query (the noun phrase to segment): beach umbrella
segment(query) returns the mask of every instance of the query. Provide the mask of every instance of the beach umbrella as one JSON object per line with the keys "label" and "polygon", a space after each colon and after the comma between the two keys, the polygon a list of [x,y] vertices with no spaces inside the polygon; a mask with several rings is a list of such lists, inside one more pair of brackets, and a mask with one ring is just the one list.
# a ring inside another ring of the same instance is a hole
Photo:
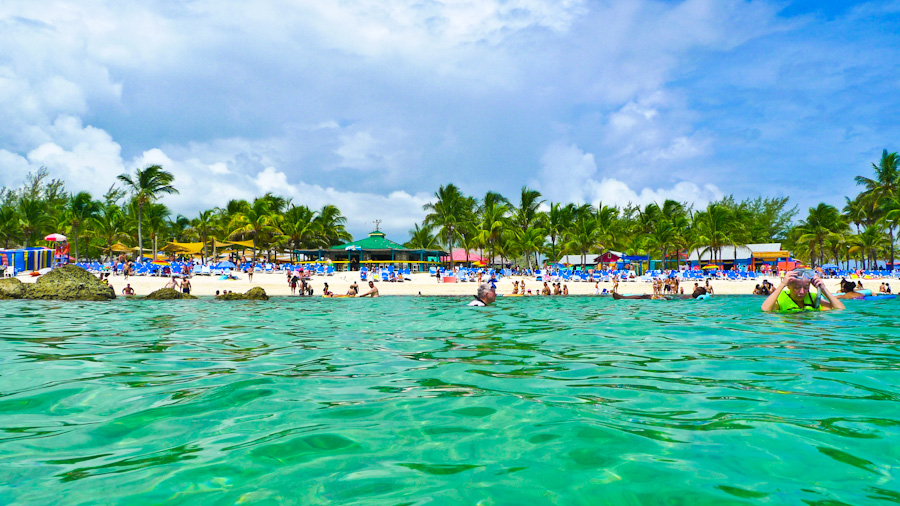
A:
{"label": "beach umbrella", "polygon": [[64,235],[56,233],[52,234],[50,234],[46,236],[45,236],[44,240],[47,241],[58,242],[62,242],[67,240],[67,237]]}
{"label": "beach umbrella", "polygon": [[714,265],[707,265],[702,267],[703,270],[717,270],[718,268],[718,266]]}
{"label": "beach umbrella", "polygon": [[168,266],[170,265],[169,262],[162,260],[155,260],[151,262],[153,265],[164,266]]}
{"label": "beach umbrella", "polygon": [[351,245],[344,248],[344,249],[348,251],[354,251],[361,250],[362,248],[358,246],[354,245]]}
{"label": "beach umbrella", "polygon": [[235,268],[236,266],[235,264],[229,261],[223,261],[216,265],[217,268]]}
{"label": "beach umbrella", "polygon": [[828,263],[830,264],[825,264],[821,266],[821,268],[826,269],[837,269],[839,268],[837,265]]}

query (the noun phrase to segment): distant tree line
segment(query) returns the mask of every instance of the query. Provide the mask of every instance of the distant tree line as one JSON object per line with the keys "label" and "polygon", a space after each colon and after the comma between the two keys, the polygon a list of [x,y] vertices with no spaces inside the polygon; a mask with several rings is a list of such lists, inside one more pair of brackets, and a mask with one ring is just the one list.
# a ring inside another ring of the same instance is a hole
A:
{"label": "distant tree line", "polygon": [[[796,223],[797,207],[789,207],[789,197],[760,197],[739,201],[729,196],[698,209],[691,203],[672,200],[644,205],[579,204],[547,201],[538,190],[523,187],[514,200],[492,191],[479,198],[465,194],[452,183],[439,188],[432,201],[423,207],[428,216],[411,230],[407,247],[477,250],[486,256],[533,266],[543,257],[557,260],[563,255],[579,255],[586,264],[589,254],[612,250],[631,255],[648,255],[672,268],[681,265],[684,253],[695,249],[717,262],[725,250],[753,243],[780,242],[798,258],[816,266],[830,262],[847,265],[853,260],[866,267],[873,267],[879,259],[895,259],[895,233],[900,222],[900,156],[884,151],[879,162],[872,164],[872,177],[856,176],[855,181],[862,191],[853,198],[846,197],[842,209],[824,202],[808,209],[806,217]],[[223,206],[201,211],[193,218],[174,214],[159,200],[164,195],[178,193],[172,174],[155,165],[121,175],[98,200],[88,192],[68,193],[63,181],[51,177],[46,167],[28,175],[25,184],[18,189],[0,188],[0,243],[5,248],[36,245],[47,233],[61,232],[69,236],[72,257],[96,259],[106,257],[111,246],[117,241],[155,254],[165,242],[251,241],[251,250],[271,257],[283,250],[326,248],[353,239],[346,229],[346,219],[335,205],[327,205],[315,210],[270,193],[251,200],[231,200]],[[205,246],[202,254],[205,259],[211,253]]]}
{"label": "distant tree line", "polygon": [[211,252],[207,245],[214,239],[220,241],[250,241],[253,256],[259,252],[271,257],[278,251],[327,247],[353,239],[346,229],[346,219],[337,207],[330,204],[315,210],[270,193],[251,200],[230,200],[224,206],[203,210],[191,218],[173,212],[159,200],[163,195],[177,193],[173,175],[159,166],[154,165],[119,177],[100,199],[96,199],[88,192],[69,193],[61,180],[52,178],[45,167],[28,175],[24,186],[18,189],[0,188],[0,243],[5,248],[38,245],[47,234],[57,232],[67,235],[70,246],[70,254],[77,259],[93,259],[108,258],[111,246],[117,242],[140,249],[138,254],[155,253],[168,241],[205,243],[202,255],[205,260]]}
{"label": "distant tree line", "polygon": [[425,209],[428,213],[424,221],[408,232],[411,237],[406,246],[418,248],[459,248],[486,253],[492,258],[517,261],[529,267],[536,264],[541,256],[555,260],[564,255],[580,255],[583,263],[590,263],[587,254],[613,250],[630,255],[648,255],[669,267],[679,267],[684,253],[697,249],[714,262],[721,260],[723,250],[755,243],[780,242],[798,258],[816,266],[830,262],[847,265],[853,260],[866,267],[873,267],[879,258],[894,261],[895,230],[900,222],[900,173],[897,154],[884,151],[878,163],[873,163],[874,177],[857,176],[854,181],[864,189],[852,199],[847,196],[843,210],[825,202],[809,208],[806,218],[794,223],[797,207],[788,207],[789,197],[773,198],[759,197],[738,202],[732,195],[698,209],[691,203],[672,200],[640,206],[632,204],[618,206],[549,202],[536,190],[523,187],[515,200],[489,191],[481,199],[466,195],[453,184],[441,186]]}

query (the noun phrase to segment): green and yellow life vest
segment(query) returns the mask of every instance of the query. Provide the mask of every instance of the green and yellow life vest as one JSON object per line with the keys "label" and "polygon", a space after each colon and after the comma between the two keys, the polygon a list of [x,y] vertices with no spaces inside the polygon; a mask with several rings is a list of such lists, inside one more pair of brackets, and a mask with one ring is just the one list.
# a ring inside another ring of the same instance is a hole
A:
{"label": "green and yellow life vest", "polygon": [[821,307],[816,304],[816,299],[809,291],[803,299],[803,307],[800,307],[790,296],[790,292],[789,288],[785,287],[778,296],[777,301],[779,312],[819,311],[821,310]]}

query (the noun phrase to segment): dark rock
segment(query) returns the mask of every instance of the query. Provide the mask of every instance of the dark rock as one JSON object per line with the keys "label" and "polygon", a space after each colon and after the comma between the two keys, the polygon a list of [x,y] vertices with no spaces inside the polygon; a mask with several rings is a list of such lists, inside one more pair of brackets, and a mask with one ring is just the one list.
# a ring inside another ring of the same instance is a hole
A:
{"label": "dark rock", "polygon": [[8,278],[4,279],[0,279],[0,300],[5,299],[20,299],[25,296],[26,290],[25,285],[19,280],[15,278]]}
{"label": "dark rock", "polygon": [[231,292],[229,293],[220,295],[216,297],[216,299],[223,300],[245,300],[246,298],[244,294]]}
{"label": "dark rock", "polygon": [[259,287],[254,287],[248,291],[244,294],[245,298],[249,300],[270,300],[263,288]]}
{"label": "dark rock", "polygon": [[216,299],[221,300],[270,300],[263,288],[259,287],[255,287],[242,294],[233,292],[217,296]]}
{"label": "dark rock", "polygon": [[115,299],[116,296],[112,287],[102,282],[83,268],[70,264],[52,270],[42,276],[33,284],[26,285],[25,299],[64,300],[92,300],[97,301]]}
{"label": "dark rock", "polygon": [[181,292],[171,288],[162,288],[151,293],[145,297],[146,299],[157,300],[169,300],[192,299],[196,299],[197,297],[187,294]]}

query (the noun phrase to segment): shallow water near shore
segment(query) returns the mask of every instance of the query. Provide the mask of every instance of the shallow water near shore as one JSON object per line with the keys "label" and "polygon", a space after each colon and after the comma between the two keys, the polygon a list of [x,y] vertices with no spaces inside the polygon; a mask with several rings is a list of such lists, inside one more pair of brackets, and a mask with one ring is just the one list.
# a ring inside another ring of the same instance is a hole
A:
{"label": "shallow water near shore", "polygon": [[595,297],[499,299],[491,308],[467,308],[463,298],[386,297],[377,299],[274,298],[267,302],[117,300],[108,303],[2,302],[0,308],[0,484],[1,504],[573,504],[900,504],[900,331],[897,324],[898,301],[854,302],[843,312],[792,315],[760,314],[761,298],[735,296],[703,301],[617,301]]}

